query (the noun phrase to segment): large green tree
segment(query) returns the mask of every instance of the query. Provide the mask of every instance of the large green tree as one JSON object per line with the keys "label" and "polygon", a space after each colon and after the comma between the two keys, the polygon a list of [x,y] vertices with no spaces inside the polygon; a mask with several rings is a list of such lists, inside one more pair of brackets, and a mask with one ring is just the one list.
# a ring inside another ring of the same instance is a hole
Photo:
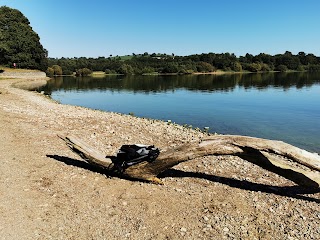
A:
{"label": "large green tree", "polygon": [[4,6],[0,7],[0,64],[5,65],[12,66],[15,62],[19,68],[24,68],[46,70],[47,68],[47,50],[41,45],[39,36],[32,28],[29,21],[20,11]]}

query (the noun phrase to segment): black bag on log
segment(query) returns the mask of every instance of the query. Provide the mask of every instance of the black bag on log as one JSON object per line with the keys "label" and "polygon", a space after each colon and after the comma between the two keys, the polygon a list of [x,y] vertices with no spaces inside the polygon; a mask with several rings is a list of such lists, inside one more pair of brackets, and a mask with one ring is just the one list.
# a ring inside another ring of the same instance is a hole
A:
{"label": "black bag on log", "polygon": [[114,166],[113,165],[112,170],[122,173],[125,169],[129,167],[145,161],[151,162],[155,160],[159,155],[160,154],[160,150],[153,145],[148,145],[134,144],[132,145],[122,145],[118,152],[116,156],[111,158]]}

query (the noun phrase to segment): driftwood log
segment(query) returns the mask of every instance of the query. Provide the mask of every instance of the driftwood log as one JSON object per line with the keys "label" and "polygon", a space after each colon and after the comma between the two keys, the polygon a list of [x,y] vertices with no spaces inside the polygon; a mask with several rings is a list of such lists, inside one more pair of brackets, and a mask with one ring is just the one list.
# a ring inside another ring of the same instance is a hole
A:
{"label": "driftwood log", "polygon": [[[157,176],[164,171],[182,162],[188,161],[200,157],[214,155],[231,155],[238,156],[265,169],[276,173],[302,186],[314,187],[319,188],[320,184],[320,157],[318,154],[309,152],[280,141],[269,140],[244,136],[228,135],[215,135],[202,140],[201,142],[191,142],[169,150],[162,151],[156,161],[150,162],[144,162],[127,168],[123,174],[124,176],[160,184],[162,183]],[[78,138],[70,135],[66,136],[59,136],[69,147],[88,163],[104,168],[107,171],[112,161],[103,154],[99,152]]]}

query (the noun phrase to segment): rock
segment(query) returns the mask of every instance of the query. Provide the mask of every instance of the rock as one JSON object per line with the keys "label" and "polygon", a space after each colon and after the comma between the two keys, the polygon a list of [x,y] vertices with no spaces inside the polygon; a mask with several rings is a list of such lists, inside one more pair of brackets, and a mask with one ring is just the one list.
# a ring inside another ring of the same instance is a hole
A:
{"label": "rock", "polygon": [[180,231],[183,232],[187,232],[187,229],[185,227],[181,227]]}

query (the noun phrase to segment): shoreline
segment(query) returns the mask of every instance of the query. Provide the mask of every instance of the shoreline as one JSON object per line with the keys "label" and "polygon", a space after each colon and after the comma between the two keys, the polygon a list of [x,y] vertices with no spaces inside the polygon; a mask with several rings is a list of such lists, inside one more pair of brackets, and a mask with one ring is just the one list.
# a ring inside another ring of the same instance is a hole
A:
{"label": "shoreline", "polygon": [[[257,72],[241,71],[243,72],[225,71],[203,72],[196,72],[188,74],[172,73],[146,73],[139,75],[134,74],[130,75],[118,74],[117,73],[107,74],[103,72],[97,71],[99,72],[94,72],[88,76],[94,77],[96,78],[108,76],[133,76],[131,75],[138,76],[175,76],[202,75],[219,75],[246,74],[253,74],[272,73],[280,73],[280,71]],[[55,75],[52,77],[61,77],[65,76],[72,77],[78,77],[74,74],[70,75]],[[288,72],[283,73],[299,72],[301,71],[286,71]],[[305,72],[307,71],[303,71],[301,72]]]}
{"label": "shoreline", "polygon": [[0,210],[2,217],[0,233],[5,239],[70,239],[74,238],[83,239],[166,239],[219,239],[223,238],[268,239],[271,235],[275,239],[297,238],[314,239],[320,234],[320,193],[300,192],[292,182],[256,166],[237,157],[223,156],[213,156],[200,158],[180,164],[164,174],[161,178],[165,185],[161,186],[117,178],[107,178],[102,172],[86,164],[58,138],[57,134],[74,134],[107,155],[114,155],[121,145],[134,143],[153,144],[161,149],[169,148],[205,138],[206,134],[161,121],[145,119],[116,113],[93,110],[81,107],[60,104],[40,93],[24,90],[16,87],[29,88],[28,84],[34,85],[43,83],[44,79],[0,79],[0,157],[2,164],[0,171]]}

